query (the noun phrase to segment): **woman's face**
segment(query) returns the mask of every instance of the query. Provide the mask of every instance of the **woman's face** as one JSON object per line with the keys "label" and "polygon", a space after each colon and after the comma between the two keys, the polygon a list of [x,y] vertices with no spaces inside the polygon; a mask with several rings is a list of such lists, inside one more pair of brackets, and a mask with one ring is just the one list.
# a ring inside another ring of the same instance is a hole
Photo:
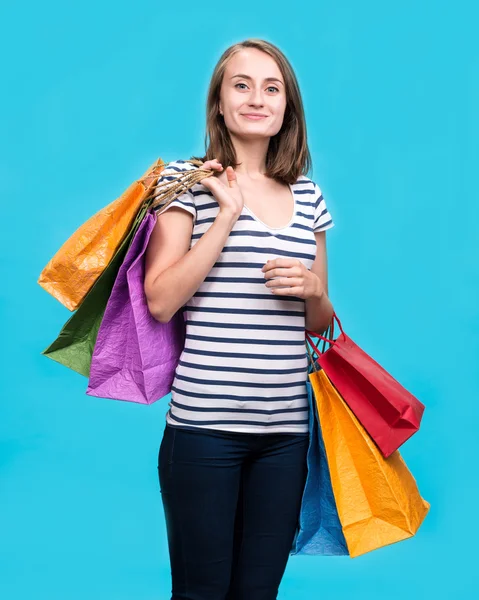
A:
{"label": "woman's face", "polygon": [[[219,108],[223,113],[226,127],[234,136],[251,140],[274,136],[281,130],[286,104],[286,93],[284,79],[277,64],[271,56],[255,48],[245,48],[234,54],[228,61],[221,86]],[[264,116],[256,118],[250,118],[246,115],[256,113]]]}

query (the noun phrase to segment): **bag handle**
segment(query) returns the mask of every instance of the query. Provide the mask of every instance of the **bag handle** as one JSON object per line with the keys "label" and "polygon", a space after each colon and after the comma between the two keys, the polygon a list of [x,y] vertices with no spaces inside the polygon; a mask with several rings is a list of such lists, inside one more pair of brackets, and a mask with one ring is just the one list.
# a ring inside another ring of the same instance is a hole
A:
{"label": "bag handle", "polygon": [[[314,349],[318,356],[318,358],[322,354],[319,350],[315,343],[313,342],[311,337],[307,334],[306,333],[306,337],[309,342]],[[313,368],[314,366],[314,360],[313,362]],[[323,351],[324,353],[324,348]]]}
{"label": "bag handle", "polygon": [[206,169],[202,167],[203,161],[192,158],[192,159],[183,161],[193,164],[196,168],[173,174],[168,177],[172,180],[160,182],[161,176],[161,172],[167,167],[163,162],[156,167],[164,167],[159,175],[155,174],[156,178],[156,184],[150,187],[150,192],[145,201],[149,203],[149,209],[156,209],[161,205],[162,210],[182,194],[187,192],[191,187],[205,178],[213,176],[216,172],[212,169]]}
{"label": "bag handle", "polygon": [[[306,337],[307,339],[318,355],[318,357],[325,352],[325,347],[327,341],[332,347],[336,342],[334,339],[334,320],[337,321],[341,332],[344,336],[344,331],[341,324],[335,312],[334,311],[333,317],[327,331],[329,331],[330,338],[318,334],[310,330],[305,330]],[[319,338],[323,340],[323,348],[322,353],[318,348],[312,340],[312,335]],[[314,368],[314,360],[313,363]]]}
{"label": "bag handle", "polygon": [[[314,372],[318,372],[319,371],[316,367],[315,365],[315,361],[313,357],[310,349],[307,343],[306,346],[306,347],[309,354],[311,360],[311,364]],[[309,337],[308,335],[307,337]]]}
{"label": "bag handle", "polygon": [[[311,362],[312,367],[314,372],[319,372],[315,365],[315,360],[307,343],[306,346]],[[309,330],[306,330],[306,338],[315,349],[318,359],[321,354],[315,344],[313,343],[309,334]],[[328,327],[327,331],[330,331],[329,336],[334,340],[334,319],[333,319]],[[325,352],[326,341],[323,341],[323,348],[322,352]]]}
{"label": "bag handle", "polygon": [[[330,344],[334,344],[336,342],[332,339],[330,339],[322,335],[318,334],[313,331],[309,330],[306,330],[306,334],[310,336],[313,335],[318,338],[330,343]],[[344,336],[344,331],[340,322],[335,312],[333,312],[333,316],[330,327],[327,329],[331,328],[331,334],[329,335],[333,336],[334,326],[334,321],[335,319],[338,323],[341,332]]]}

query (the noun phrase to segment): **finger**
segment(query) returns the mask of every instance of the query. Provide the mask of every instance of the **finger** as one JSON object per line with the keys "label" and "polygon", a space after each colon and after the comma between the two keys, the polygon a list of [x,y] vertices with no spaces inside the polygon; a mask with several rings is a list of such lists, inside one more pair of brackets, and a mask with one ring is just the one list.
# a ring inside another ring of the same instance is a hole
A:
{"label": "finger", "polygon": [[277,266],[273,267],[268,267],[265,271],[265,275],[269,275],[271,277],[283,276],[290,277],[300,277],[302,274],[301,270],[295,266],[285,267],[280,267]]}
{"label": "finger", "polygon": [[297,277],[283,277],[281,278],[268,280],[264,285],[269,288],[289,287],[289,288],[303,285],[302,279]]}
{"label": "finger", "polygon": [[301,298],[303,297],[304,293],[304,287],[300,286],[294,286],[296,287],[291,287],[279,288],[271,289],[271,292],[276,295],[297,296]]}
{"label": "finger", "polygon": [[201,180],[201,185],[202,183],[205,187],[211,191],[215,191],[214,190],[219,188],[226,189],[226,186],[216,177],[212,175],[213,176],[206,177]]}
{"label": "finger", "polygon": [[270,268],[265,271],[265,276],[266,274],[270,277],[278,277],[282,276],[289,277],[296,277],[300,276],[300,272],[293,267],[284,267],[282,268],[276,267],[274,268]]}
{"label": "finger", "polygon": [[228,166],[226,169],[226,173],[229,186],[231,188],[237,187],[238,184],[236,174],[233,168],[234,167]]}
{"label": "finger", "polygon": [[212,159],[212,160],[207,161],[203,164],[203,168],[208,169],[213,169],[222,170],[223,168],[220,162],[216,159]]}

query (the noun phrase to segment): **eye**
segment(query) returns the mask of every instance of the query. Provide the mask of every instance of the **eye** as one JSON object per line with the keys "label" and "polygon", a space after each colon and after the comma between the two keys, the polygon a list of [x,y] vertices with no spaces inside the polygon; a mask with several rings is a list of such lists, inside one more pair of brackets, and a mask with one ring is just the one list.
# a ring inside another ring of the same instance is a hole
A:
{"label": "eye", "polygon": [[[277,87],[273,86],[270,86],[266,89],[271,90],[271,89],[274,90],[277,92],[279,92],[279,89]],[[245,83],[237,83],[236,85],[235,83],[235,87],[240,86],[245,86],[247,87]],[[245,88],[240,88],[243,89]]]}

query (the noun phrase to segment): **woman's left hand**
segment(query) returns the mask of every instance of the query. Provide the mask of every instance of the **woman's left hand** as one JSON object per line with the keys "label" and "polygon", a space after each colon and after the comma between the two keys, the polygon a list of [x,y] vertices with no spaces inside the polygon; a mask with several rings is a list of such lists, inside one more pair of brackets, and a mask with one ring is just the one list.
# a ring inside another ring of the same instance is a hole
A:
{"label": "woman's left hand", "polygon": [[314,296],[319,298],[324,294],[325,290],[320,278],[312,272],[298,259],[284,258],[277,258],[268,261],[262,268],[266,281],[265,285],[276,295],[296,296],[305,300]]}

